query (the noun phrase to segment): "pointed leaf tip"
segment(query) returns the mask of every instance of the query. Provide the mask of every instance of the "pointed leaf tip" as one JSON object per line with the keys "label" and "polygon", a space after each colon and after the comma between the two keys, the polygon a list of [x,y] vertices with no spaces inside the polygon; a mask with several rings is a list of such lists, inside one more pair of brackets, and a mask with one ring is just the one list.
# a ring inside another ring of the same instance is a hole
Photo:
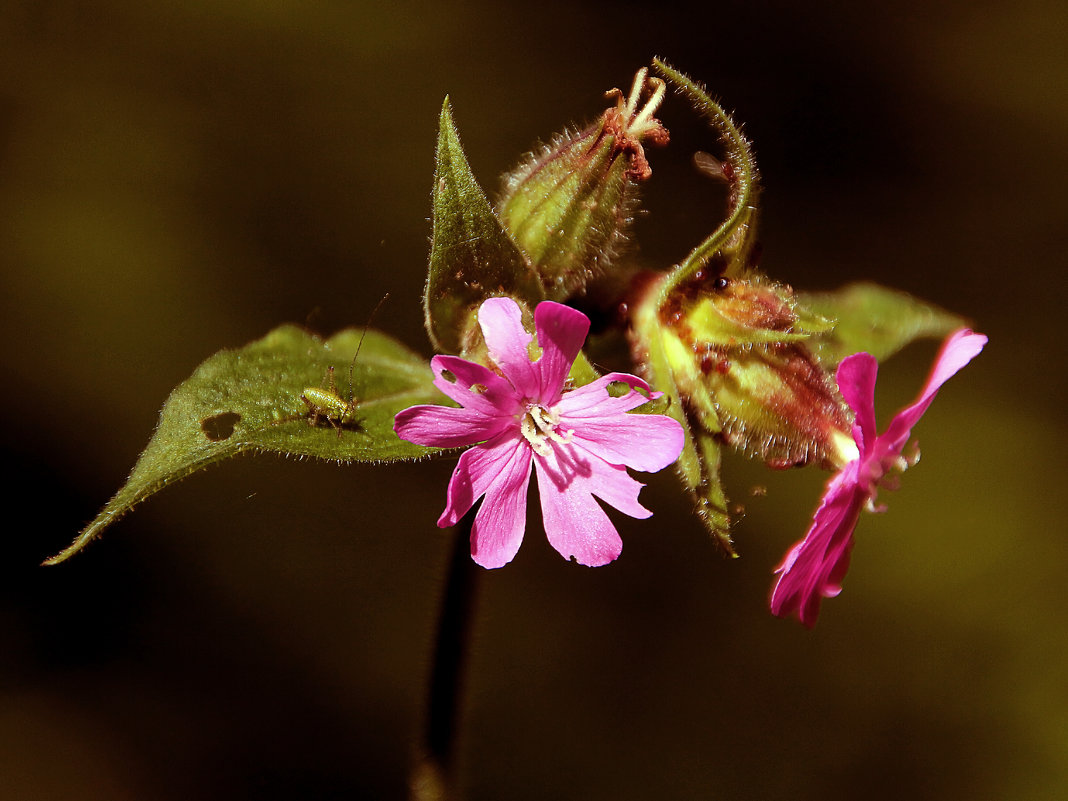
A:
{"label": "pointed leaf tip", "polygon": [[816,334],[808,345],[821,363],[830,370],[849,354],[864,351],[881,362],[919,338],[941,338],[966,324],[964,318],[902,292],[868,282],[851,283],[833,292],[797,293],[801,305],[835,322],[832,328]]}
{"label": "pointed leaf tip", "polygon": [[434,347],[443,352],[462,353],[470,342],[470,334],[475,327],[474,313],[483,300],[491,296],[509,295],[533,305],[544,296],[534,271],[501,225],[472,171],[461,144],[446,96],[440,119],[433,198],[433,227],[427,284],[425,288],[424,305],[427,331]]}
{"label": "pointed leaf tip", "polygon": [[[438,452],[400,440],[393,431],[393,418],[400,410],[416,404],[442,402],[432,383],[433,375],[424,359],[382,333],[369,329],[353,368],[351,388],[348,383],[348,367],[360,342],[361,330],[347,329],[325,341],[289,324],[240,349],[220,351],[199,366],[192,376],[174,390],[164,405],[156,430],[123,487],[68,548],[42,563],[55,565],[75,554],[112,523],[158,491],[211,464],[247,451],[326,459],[341,463],[410,460]],[[320,404],[333,404],[334,421],[321,414],[316,421],[302,395],[318,398]],[[330,368],[335,368],[331,385]]]}

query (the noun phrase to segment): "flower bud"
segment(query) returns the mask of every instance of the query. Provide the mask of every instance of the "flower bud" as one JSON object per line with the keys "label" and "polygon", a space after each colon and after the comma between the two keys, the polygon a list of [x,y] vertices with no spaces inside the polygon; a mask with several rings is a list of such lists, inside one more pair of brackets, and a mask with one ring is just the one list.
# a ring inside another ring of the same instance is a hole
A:
{"label": "flower bud", "polygon": [[772,282],[754,271],[741,277],[709,276],[706,268],[675,288],[657,312],[655,304],[660,288],[655,285],[646,293],[636,313],[635,348],[641,362],[651,337],[657,337],[690,422],[736,449],[762,459],[771,467],[782,468],[814,462],[836,467],[853,456],[850,413],[837,392],[833,378],[812,355],[805,341],[814,333],[829,329],[832,323],[799,307],[790,287]]}
{"label": "flower bud", "polygon": [[665,96],[664,82],[656,77],[648,80],[654,94],[640,111],[637,106],[646,83],[646,69],[641,69],[626,100],[618,88],[608,93],[617,103],[603,113],[597,122],[580,132],[564,132],[551,145],[506,176],[498,211],[502,224],[534,266],[541,279],[548,298],[560,300],[583,288],[591,277],[603,271],[624,242],[637,202],[637,183],[652,175],[642,143],[662,145],[668,142],[668,132],[653,115]]}

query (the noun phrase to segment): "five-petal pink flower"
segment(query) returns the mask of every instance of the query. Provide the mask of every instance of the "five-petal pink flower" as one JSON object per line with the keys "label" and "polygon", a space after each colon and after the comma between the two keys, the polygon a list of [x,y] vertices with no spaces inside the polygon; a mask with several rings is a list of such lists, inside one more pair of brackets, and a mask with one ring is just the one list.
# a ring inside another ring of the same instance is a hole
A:
{"label": "five-petal pink flower", "polygon": [[[531,334],[523,328],[520,307],[510,298],[493,298],[482,303],[478,317],[490,358],[501,373],[458,357],[438,355],[432,359],[435,386],[462,408],[428,405],[406,408],[395,417],[395,432],[405,440],[433,447],[472,446],[461,455],[449,483],[446,508],[438,521],[439,528],[456,524],[482,496],[486,496],[474,519],[471,537],[472,559],[486,568],[502,567],[516,555],[525,531],[528,484],[535,465],[545,531],[551,544],[563,556],[591,566],[603,565],[617,558],[623,546],[616,529],[594,497],[637,519],[653,514],[636,500],[642,485],[627,473],[626,467],[654,473],[677,460],[685,441],[680,423],[664,415],[626,413],[657,396],[644,381],[632,375],[614,372],[573,390],[565,389],[569,371],[585,340],[590,324],[585,314],[548,300],[536,306],[534,319],[540,358],[530,359]],[[627,384],[629,391],[618,398],[608,393],[608,386],[614,383]]]}
{"label": "five-petal pink flower", "polygon": [[843,397],[856,414],[852,433],[860,455],[850,461],[829,481],[820,506],[805,537],[791,549],[776,570],[779,577],[771,596],[771,611],[778,616],[794,614],[808,627],[815,626],[822,598],[836,596],[841,590],[841,582],[847,570],[854,542],[853,533],[862,507],[881,512],[886,508],[873,506],[879,485],[894,490],[898,474],[887,476],[888,471],[901,471],[917,460],[903,455],[913,427],[924,413],[942,385],[977,355],[988,341],[986,336],[962,328],[949,337],[936,358],[930,376],[915,402],[897,413],[883,434],[877,433],[874,405],[874,389],[877,372],[877,361],[869,353],[857,353],[842,360],[837,371],[837,382]]}

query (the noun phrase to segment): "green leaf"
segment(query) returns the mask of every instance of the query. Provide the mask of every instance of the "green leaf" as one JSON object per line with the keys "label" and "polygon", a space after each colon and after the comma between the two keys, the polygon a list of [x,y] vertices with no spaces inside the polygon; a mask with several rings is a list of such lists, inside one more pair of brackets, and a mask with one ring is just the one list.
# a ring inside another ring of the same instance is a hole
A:
{"label": "green leaf", "polygon": [[[443,397],[432,385],[433,375],[426,360],[384,334],[368,329],[349,381],[349,367],[360,342],[361,330],[347,328],[326,341],[288,324],[241,349],[220,351],[199,366],[192,376],[174,390],[163,407],[158,426],[124,486],[68,548],[45,562],[55,565],[77,552],[111,523],[156,492],[210,464],[248,451],[327,459],[341,463],[409,460],[439,452],[400,440],[393,431],[394,414],[417,403],[442,403]],[[312,388],[325,390],[319,397],[332,398],[337,407],[333,422],[320,415],[316,421],[301,396]],[[337,387],[331,388],[329,376],[334,375]]]}
{"label": "green leaf", "polygon": [[434,347],[443,352],[463,354],[468,351],[477,332],[474,315],[479,305],[489,297],[507,295],[526,302],[531,308],[544,297],[540,282],[534,270],[502,227],[474,176],[462,148],[452,118],[447,97],[441,113],[433,197],[433,228],[428,277],[424,300],[427,332]]}
{"label": "green leaf", "polygon": [[837,322],[833,329],[813,336],[806,344],[825,368],[833,369],[845,356],[865,350],[881,362],[918,338],[940,338],[967,323],[963,318],[905,293],[870,283],[854,283],[834,292],[820,293],[798,293],[799,302],[808,309]]}

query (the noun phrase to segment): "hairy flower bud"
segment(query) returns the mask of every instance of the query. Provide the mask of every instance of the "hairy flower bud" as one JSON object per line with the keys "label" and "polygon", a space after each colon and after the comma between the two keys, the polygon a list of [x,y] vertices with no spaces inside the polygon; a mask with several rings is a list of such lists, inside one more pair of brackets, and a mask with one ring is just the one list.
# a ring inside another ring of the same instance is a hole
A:
{"label": "hairy flower bud", "polygon": [[812,355],[805,341],[815,332],[830,329],[831,322],[807,312],[797,304],[792,289],[751,271],[743,277],[709,276],[703,269],[687,282],[676,287],[658,313],[652,306],[659,294],[655,285],[646,295],[636,315],[636,354],[641,361],[648,337],[657,337],[690,421],[732,447],[764,460],[769,466],[781,468],[815,462],[834,467],[852,458],[851,415],[838,394],[831,376]]}
{"label": "hairy flower bud", "polygon": [[627,98],[617,88],[608,93],[617,103],[603,113],[597,122],[582,131],[561,133],[554,142],[504,178],[503,195],[498,206],[500,221],[534,266],[550,299],[562,299],[585,286],[589,279],[603,270],[624,241],[637,201],[637,183],[652,175],[642,143],[662,145],[668,142],[668,132],[653,115],[665,96],[664,82],[657,78],[647,79],[653,95],[642,109],[638,107],[648,71],[641,69]]}

